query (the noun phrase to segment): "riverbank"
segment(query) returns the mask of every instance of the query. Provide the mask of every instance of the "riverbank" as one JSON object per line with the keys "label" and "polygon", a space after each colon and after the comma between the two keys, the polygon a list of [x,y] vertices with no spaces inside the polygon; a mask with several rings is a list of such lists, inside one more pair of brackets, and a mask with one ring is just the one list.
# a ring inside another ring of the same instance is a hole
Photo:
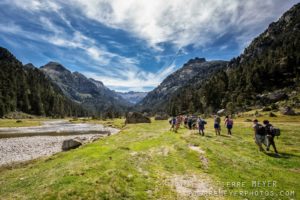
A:
{"label": "riverbank", "polygon": [[62,144],[64,140],[70,139],[79,138],[83,141],[90,141],[94,139],[92,138],[97,138],[115,134],[119,132],[119,129],[114,128],[110,127],[106,127],[100,124],[78,123],[71,123],[66,120],[50,120],[42,122],[40,126],[23,127],[5,128],[0,128],[0,166],[10,165],[21,162],[32,160],[40,157],[49,156],[62,151]]}
{"label": "riverbank", "polygon": [[62,136],[38,136],[26,137],[4,138],[0,139],[0,166],[11,165],[15,163],[23,162],[36,159],[37,158],[46,156],[50,156],[54,154],[62,151],[62,144],[64,140],[70,139],[79,138],[84,141],[89,141],[96,137],[103,137],[106,135],[92,134],[86,134],[82,135]]}

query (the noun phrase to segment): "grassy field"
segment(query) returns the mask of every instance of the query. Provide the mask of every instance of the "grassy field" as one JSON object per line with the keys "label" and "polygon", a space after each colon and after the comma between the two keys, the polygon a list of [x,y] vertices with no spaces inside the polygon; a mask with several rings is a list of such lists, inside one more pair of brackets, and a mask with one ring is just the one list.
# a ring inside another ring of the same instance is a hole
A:
{"label": "grassy field", "polygon": [[13,119],[0,119],[0,127],[24,127],[35,126],[39,126],[41,125],[41,121],[44,121],[41,119],[19,119],[21,120]]}
{"label": "grassy field", "polygon": [[[282,117],[270,118],[271,122],[282,130],[282,134],[276,141],[280,156],[276,157],[272,152],[268,153],[259,152],[253,141],[253,134],[251,128],[251,122],[245,122],[246,117],[235,120],[233,135],[228,138],[223,127],[222,136],[215,136],[212,127],[212,119],[207,119],[208,123],[205,137],[199,136],[196,131],[192,131],[182,128],[176,134],[170,131],[168,121],[154,121],[150,124],[126,125],[119,134],[105,138],[96,142],[68,152],[61,152],[49,158],[43,158],[22,166],[11,169],[1,169],[0,174],[0,199],[171,199],[286,199],[299,199],[300,185],[300,152],[299,148],[300,142],[299,132],[300,128],[300,117]],[[122,119],[114,121],[105,121],[110,125],[122,127]],[[276,185],[270,187],[262,186],[264,180]],[[208,192],[217,192],[221,189],[221,194],[213,194]],[[207,196],[199,196],[207,192]],[[255,180],[256,188],[252,185]]]}

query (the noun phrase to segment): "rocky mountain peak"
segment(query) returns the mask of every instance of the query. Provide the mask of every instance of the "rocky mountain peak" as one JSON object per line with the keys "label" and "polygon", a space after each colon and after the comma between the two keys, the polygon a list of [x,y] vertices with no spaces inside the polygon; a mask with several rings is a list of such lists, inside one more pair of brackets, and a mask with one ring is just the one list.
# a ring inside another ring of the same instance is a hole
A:
{"label": "rocky mountain peak", "polygon": [[186,64],[200,63],[206,62],[206,59],[204,58],[195,57],[194,59],[190,59]]}
{"label": "rocky mountain peak", "polygon": [[46,70],[53,70],[59,72],[71,72],[68,70],[62,65],[60,63],[51,61],[52,62],[50,62],[45,65],[41,67],[41,69]]}
{"label": "rocky mountain peak", "polygon": [[36,69],[36,67],[31,63],[29,63],[23,66],[27,69]]}

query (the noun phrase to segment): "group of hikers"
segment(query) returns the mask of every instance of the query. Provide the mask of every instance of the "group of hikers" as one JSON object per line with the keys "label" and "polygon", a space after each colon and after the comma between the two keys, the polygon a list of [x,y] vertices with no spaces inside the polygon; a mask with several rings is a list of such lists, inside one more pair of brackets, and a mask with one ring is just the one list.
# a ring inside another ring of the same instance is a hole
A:
{"label": "group of hikers", "polygon": [[[183,123],[185,127],[191,130],[193,130],[198,129],[200,135],[204,136],[205,125],[208,123],[203,119],[203,118],[191,115],[183,116],[184,115],[180,115],[176,117],[172,117],[169,121],[169,122],[171,125],[171,126],[170,130],[173,130],[175,133],[179,129],[181,124]],[[216,135],[221,135],[221,120],[220,116],[216,115],[214,115],[214,127]],[[224,120],[225,127],[227,128],[227,133],[228,135],[232,135],[232,131],[231,131],[233,127],[233,120],[230,116],[226,116]]]}
{"label": "group of hikers", "polygon": [[[258,146],[260,151],[264,151],[262,144],[266,145],[266,150],[269,151],[271,145],[273,148],[275,153],[278,154],[274,139],[275,137],[280,135],[280,129],[276,128],[267,120],[263,120],[263,125],[259,123],[259,122],[256,118],[253,122],[254,138],[255,142]],[[182,123],[186,129],[194,130],[198,129],[200,135],[203,136],[205,135],[204,130],[207,123],[203,118],[192,115],[180,115],[172,117],[169,121],[171,126],[170,130],[174,131],[176,134]],[[227,133],[230,137],[232,134],[233,124],[233,120],[231,116],[226,116],[224,119],[224,124],[227,130]],[[221,135],[221,117],[218,115],[214,115],[214,129],[217,136]]]}

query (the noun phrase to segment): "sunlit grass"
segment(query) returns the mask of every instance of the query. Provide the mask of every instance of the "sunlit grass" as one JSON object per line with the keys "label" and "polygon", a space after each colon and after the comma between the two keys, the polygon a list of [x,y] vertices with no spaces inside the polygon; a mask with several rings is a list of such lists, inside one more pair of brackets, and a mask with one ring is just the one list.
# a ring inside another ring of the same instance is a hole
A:
{"label": "sunlit grass", "polygon": [[[300,154],[299,149],[300,141],[299,132],[300,128],[299,117],[280,117],[268,119],[282,130],[282,135],[276,141],[281,157],[275,158],[273,152],[267,154],[259,152],[253,140],[252,123],[244,120],[250,117],[235,119],[233,137],[227,137],[225,129],[222,125],[222,136],[215,136],[212,119],[207,119],[206,133],[205,137],[199,136],[196,130],[190,131],[184,128],[180,128],[177,134],[170,131],[168,121],[154,121],[150,124],[133,124],[124,126],[124,119],[109,120],[105,121],[90,120],[86,123],[102,123],[119,127],[123,127],[121,133],[103,139],[96,142],[68,152],[59,153],[49,158],[40,159],[24,166],[9,170],[1,170],[0,175],[0,199],[171,199],[183,199],[168,182],[169,178],[175,175],[203,175],[214,181],[214,186],[223,188],[231,192],[242,190],[252,191],[251,180],[263,181],[268,180],[277,182],[277,187],[271,188],[259,188],[263,190],[271,190],[277,193],[284,190],[300,192],[299,174]],[[199,158],[199,153],[189,150],[188,145],[200,146],[208,160],[208,167],[206,168]],[[245,188],[228,187],[225,182],[240,182],[246,182]],[[251,196],[247,199],[274,199],[274,196]],[[234,196],[226,195],[224,199],[245,199],[240,196]],[[283,199],[297,199],[297,196],[287,197],[279,197]]]}

